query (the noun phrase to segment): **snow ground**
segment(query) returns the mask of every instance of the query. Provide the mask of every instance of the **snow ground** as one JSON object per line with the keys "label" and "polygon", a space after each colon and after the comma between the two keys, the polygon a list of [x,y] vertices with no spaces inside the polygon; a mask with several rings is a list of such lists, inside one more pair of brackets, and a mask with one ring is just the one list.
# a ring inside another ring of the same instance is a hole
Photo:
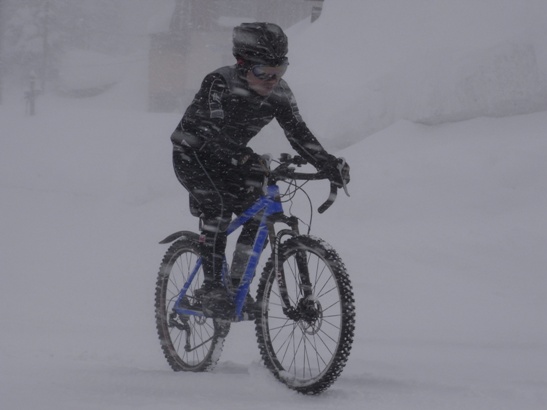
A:
{"label": "snow ground", "polygon": [[[345,37],[362,2],[343,0],[345,13],[327,6],[321,19],[295,39],[289,78],[306,119],[334,153],[346,157],[352,168],[351,198],[342,196],[324,216],[315,215],[313,233],[326,239],[339,251],[353,280],[357,309],[356,339],[348,365],[335,385],[320,397],[302,397],[277,382],[261,364],[251,323],[234,324],[217,370],[206,374],[173,373],[163,358],[155,332],[153,310],[155,276],[165,248],[156,243],[175,230],[196,228],[196,221],[187,214],[186,196],[174,177],[170,162],[169,136],[180,115],[143,113],[141,68],[126,75],[132,81],[91,100],[72,100],[48,95],[39,98],[36,117],[25,116],[21,99],[13,98],[0,107],[0,324],[0,409],[197,409],[240,408],[415,410],[544,410],[547,406],[547,254],[547,116],[541,94],[546,72],[539,36],[522,35],[515,24],[503,39],[496,35],[514,10],[504,0],[491,16],[492,30],[469,39],[451,35],[448,15],[457,10],[455,21],[474,16],[464,32],[472,32],[493,4],[488,0],[465,13],[459,7],[430,9],[432,19],[442,11],[437,23],[446,38],[461,42],[429,54],[407,48],[410,43],[427,49],[426,34],[403,37],[413,19],[400,32],[390,31],[403,17],[393,15],[387,27],[372,27],[373,15],[362,37],[382,36],[388,55],[379,47],[365,48],[368,59],[354,55],[348,84],[339,76],[316,86],[334,67],[320,64],[311,39],[336,32]],[[276,153],[289,149],[278,129],[270,126],[252,145],[256,150]],[[456,94],[468,78],[478,91],[478,104],[461,116],[472,94]],[[327,195],[327,186],[317,183],[308,188],[317,206]],[[495,64],[498,55],[505,62],[530,53],[536,56],[523,65]],[[408,75],[390,65],[398,55],[414,67]],[[498,93],[498,86],[513,72],[522,80]],[[441,62],[446,53],[459,62],[450,72]],[[538,103],[519,116],[522,99]],[[370,1],[381,15],[390,15],[381,1]],[[309,209],[303,203],[294,209],[305,217]],[[454,112],[467,121],[446,122]],[[429,55],[440,64],[437,70],[426,62]],[[521,8],[513,17],[522,22],[526,15]],[[357,75],[370,63],[370,72],[363,77]],[[543,3],[529,0],[524,10]],[[349,57],[334,55],[332,65]],[[418,69],[426,64],[430,70],[425,74]],[[415,0],[423,8],[432,2]],[[331,96],[327,104],[318,92]]]}
{"label": "snow ground", "polygon": [[[195,221],[185,213],[186,199],[171,174],[167,137],[177,116],[78,109],[58,100],[33,119],[2,110],[2,129],[12,137],[4,140],[1,155],[1,324],[1,408],[69,409],[74,408],[118,409],[131,407],[165,409],[190,406],[194,408],[278,408],[339,407],[381,409],[543,409],[547,398],[546,278],[547,142],[544,137],[547,113],[428,126],[400,122],[341,152],[352,165],[351,198],[341,197],[333,209],[315,220],[314,233],[327,239],[342,255],[353,278],[357,302],[357,333],[351,358],[339,381],[319,399],[299,396],[275,381],[261,365],[251,323],[234,325],[217,371],[210,374],[173,374],[163,359],[155,333],[152,307],[155,276],[164,248],[156,243],[166,235],[182,228],[195,228]],[[319,183],[310,189],[318,205],[327,188]]]}

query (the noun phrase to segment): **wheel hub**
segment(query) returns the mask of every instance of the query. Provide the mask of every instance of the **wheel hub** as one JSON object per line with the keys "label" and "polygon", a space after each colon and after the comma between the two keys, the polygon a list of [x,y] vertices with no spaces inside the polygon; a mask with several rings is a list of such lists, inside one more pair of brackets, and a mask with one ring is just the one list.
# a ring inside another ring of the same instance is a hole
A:
{"label": "wheel hub", "polygon": [[318,333],[321,327],[323,320],[323,312],[321,304],[319,301],[311,298],[301,299],[298,306],[299,318],[298,324],[302,331],[307,334],[312,335]]}

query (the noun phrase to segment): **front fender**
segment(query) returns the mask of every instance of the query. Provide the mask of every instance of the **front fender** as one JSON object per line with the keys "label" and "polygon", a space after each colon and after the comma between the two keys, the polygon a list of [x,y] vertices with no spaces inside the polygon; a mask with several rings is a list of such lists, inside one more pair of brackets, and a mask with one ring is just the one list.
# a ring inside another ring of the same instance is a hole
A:
{"label": "front fender", "polygon": [[194,239],[199,236],[195,233],[190,231],[178,231],[166,237],[166,238],[159,242],[159,244],[167,244],[173,242],[178,239],[183,238],[190,238]]}

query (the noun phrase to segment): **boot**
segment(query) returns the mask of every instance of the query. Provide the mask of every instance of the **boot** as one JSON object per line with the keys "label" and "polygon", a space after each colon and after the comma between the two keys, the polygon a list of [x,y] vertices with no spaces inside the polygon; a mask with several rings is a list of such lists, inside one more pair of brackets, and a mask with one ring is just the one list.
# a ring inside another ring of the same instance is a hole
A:
{"label": "boot", "polygon": [[206,317],[211,317],[227,319],[233,316],[234,308],[233,298],[229,294],[223,283],[222,276],[222,269],[224,258],[223,254],[215,252],[215,244],[204,235],[201,235],[205,238],[201,239],[199,244],[202,261],[202,266],[204,273],[204,281],[201,287],[193,292],[198,304],[201,304],[202,310]]}
{"label": "boot", "polygon": [[202,310],[205,316],[208,317],[230,320],[234,315],[235,306],[233,298],[227,291],[223,285],[222,287],[217,287],[211,290],[202,296]]}

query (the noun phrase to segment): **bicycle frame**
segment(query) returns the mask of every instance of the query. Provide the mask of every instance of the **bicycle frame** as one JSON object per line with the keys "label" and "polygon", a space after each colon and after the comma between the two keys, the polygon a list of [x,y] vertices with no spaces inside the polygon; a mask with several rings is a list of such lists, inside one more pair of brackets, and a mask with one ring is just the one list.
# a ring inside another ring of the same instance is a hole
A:
{"label": "bicycle frame", "polygon": [[[249,258],[246,268],[238,288],[235,292],[234,296],[235,310],[235,321],[239,321],[244,320],[242,311],[250,285],[254,277],[256,268],[270,232],[269,221],[271,216],[275,214],[283,214],[283,208],[279,198],[279,187],[276,185],[268,185],[266,191],[258,200],[239,216],[232,220],[227,229],[228,236],[258,214],[262,213],[261,219],[253,247],[252,253]],[[203,312],[179,307],[185,295],[201,266],[201,258],[199,258],[192,270],[191,274],[182,289],[175,304],[174,311],[178,314],[200,316],[204,316]],[[227,274],[227,266],[224,262],[221,276],[225,279]]]}

